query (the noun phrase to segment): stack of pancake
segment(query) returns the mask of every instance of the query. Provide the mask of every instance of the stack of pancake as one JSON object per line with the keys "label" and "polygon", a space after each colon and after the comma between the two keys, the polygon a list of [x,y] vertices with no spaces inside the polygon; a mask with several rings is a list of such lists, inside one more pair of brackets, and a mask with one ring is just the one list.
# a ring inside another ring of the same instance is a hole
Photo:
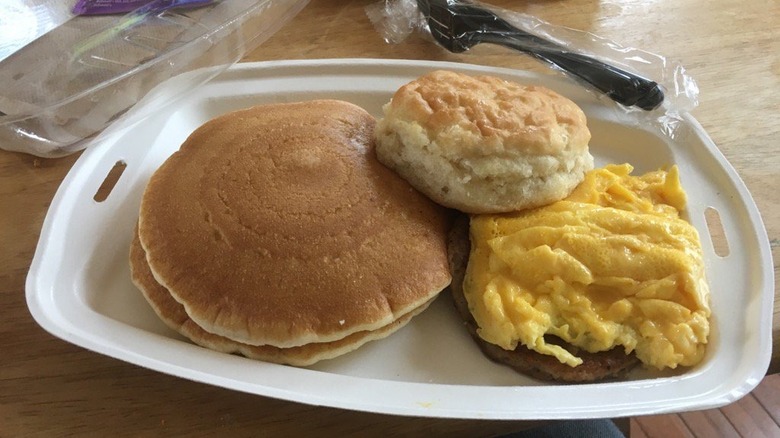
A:
{"label": "stack of pancake", "polygon": [[272,362],[302,366],[350,352],[367,342],[390,335],[423,310],[451,282],[446,252],[447,212],[376,160],[373,145],[374,118],[360,108],[345,102],[325,100],[300,103],[264,105],[223,115],[204,124],[154,173],[143,195],[137,230],[130,252],[131,277],[159,316],[168,325],[201,346]]}

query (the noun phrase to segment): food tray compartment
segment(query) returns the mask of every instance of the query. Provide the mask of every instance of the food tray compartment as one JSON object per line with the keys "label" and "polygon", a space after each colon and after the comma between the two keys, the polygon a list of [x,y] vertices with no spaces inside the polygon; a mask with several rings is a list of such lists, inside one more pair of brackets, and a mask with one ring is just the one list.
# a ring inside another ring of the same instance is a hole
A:
{"label": "food tray compartment", "polygon": [[[235,390],[311,404],[393,414],[458,418],[545,419],[614,417],[710,408],[730,403],[756,387],[766,371],[771,353],[771,318],[774,284],[768,241],[758,211],[743,183],[697,122],[687,115],[679,122],[674,138],[663,135],[640,118],[633,119],[565,79],[522,72],[461,64],[413,61],[351,60],[314,60],[242,64],[235,65],[174,105],[149,117],[143,125],[126,125],[83,154],[65,180],[50,208],[27,282],[28,305],[35,319],[48,331],[74,344],[158,371]],[[464,329],[446,292],[418,317],[389,338],[370,343],[349,354],[305,369],[260,362],[199,348],[170,330],[159,320],[129,279],[128,250],[144,186],[154,171],[202,123],[225,112],[257,104],[325,98],[348,100],[377,116],[399,86],[434,69],[444,68],[471,74],[494,74],[521,82],[548,86],[575,100],[587,114],[593,135],[591,148],[598,165],[626,161],[634,164],[636,174],[676,163],[689,198],[688,218],[701,235],[708,280],[712,289],[712,336],[704,362],[691,369],[661,374],[638,371],[621,381],[580,385],[556,385],[533,380],[486,359]],[[704,216],[710,206],[718,211],[730,247],[728,256],[716,255]],[[127,167],[104,201],[92,199],[109,171],[119,163]],[[175,77],[161,86],[178,87]]]}

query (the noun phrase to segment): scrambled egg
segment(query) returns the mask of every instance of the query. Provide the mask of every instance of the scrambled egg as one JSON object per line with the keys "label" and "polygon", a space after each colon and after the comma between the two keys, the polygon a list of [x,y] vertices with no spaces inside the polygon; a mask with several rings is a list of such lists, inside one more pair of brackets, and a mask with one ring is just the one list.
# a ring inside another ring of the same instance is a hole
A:
{"label": "scrambled egg", "polygon": [[563,363],[576,367],[583,361],[559,346],[544,341],[547,333],[590,352],[606,351],[621,345],[627,353],[634,351],[643,364],[660,369],[694,365],[702,359],[709,331],[709,291],[705,278],[700,242],[695,228],[679,216],[687,201],[675,167],[635,177],[631,165],[624,164],[593,170],[568,198],[542,208],[505,215],[478,215],[471,218],[470,232],[472,247],[464,285],[464,293],[483,339],[510,351],[520,343],[540,353],[554,356]]}

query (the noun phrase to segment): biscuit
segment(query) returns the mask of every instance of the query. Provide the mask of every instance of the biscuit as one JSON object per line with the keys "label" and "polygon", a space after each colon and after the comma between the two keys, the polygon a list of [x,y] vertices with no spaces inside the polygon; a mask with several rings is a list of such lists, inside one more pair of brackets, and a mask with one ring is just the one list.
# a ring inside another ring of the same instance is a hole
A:
{"label": "biscuit", "polygon": [[384,117],[379,121],[375,132],[377,154],[380,161],[397,172],[419,190],[439,204],[468,213],[498,213],[526,209],[548,204],[566,197],[582,180],[585,172],[593,168],[593,159],[589,151],[590,132],[587,127],[585,114],[574,102],[544,87],[522,85],[491,76],[472,76],[446,71],[434,71],[401,87],[384,107]]}

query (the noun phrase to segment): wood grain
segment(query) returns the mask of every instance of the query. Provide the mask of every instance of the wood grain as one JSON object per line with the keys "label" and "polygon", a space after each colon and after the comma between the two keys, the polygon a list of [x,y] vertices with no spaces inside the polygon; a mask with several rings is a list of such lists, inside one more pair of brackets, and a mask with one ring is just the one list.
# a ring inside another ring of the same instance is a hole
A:
{"label": "wood grain", "polygon": [[769,376],[767,376],[758,387],[754,390],[752,394],[763,408],[771,417],[775,424],[780,424],[780,374]]}
{"label": "wood grain", "polygon": [[[232,436],[297,436],[315,433],[321,436],[403,435],[408,436],[492,436],[528,427],[528,423],[405,418],[314,407],[239,393],[167,376],[86,351],[46,334],[30,317],[24,298],[24,282],[46,212],[56,189],[79,154],[60,159],[41,159],[21,154],[0,151],[0,364],[0,436],[159,436],[163,435]],[[780,214],[777,185],[780,160],[778,115],[780,75],[780,3],[773,0],[734,2],[727,0],[657,0],[649,3],[632,0],[532,0],[521,2],[505,0],[491,3],[537,16],[554,24],[590,31],[628,46],[641,47],[681,61],[700,86],[700,103],[693,113],[748,185],[763,215],[771,243],[777,276],[780,244]],[[295,19],[245,59],[251,61],[283,59],[367,57],[374,58],[449,60],[546,72],[537,62],[497,47],[481,46],[466,54],[451,55],[416,34],[397,46],[385,43],[366,18],[363,9],[370,1],[313,0]],[[780,304],[776,301],[774,311],[772,372],[780,371]]]}
{"label": "wood grain", "polygon": [[730,437],[737,437],[739,435],[727,418],[720,410],[713,410],[690,412],[684,413],[679,415],[690,430],[696,431],[697,436],[701,436],[705,437],[709,436]]}
{"label": "wood grain", "polygon": [[780,436],[780,424],[777,419],[780,415],[780,397],[776,395],[780,384],[780,374],[767,375],[754,391],[734,403],[722,408],[672,414],[636,417],[630,419],[630,437],[664,437],[668,436],[681,437],[685,436],[706,438],[713,437],[727,438],[746,437],[771,437]]}
{"label": "wood grain", "polygon": [[662,415],[658,416],[639,417],[634,420],[643,435],[649,438],[662,438],[671,436],[681,438],[695,438],[695,436],[688,428],[679,415]]}
{"label": "wood grain", "polygon": [[[721,410],[734,427],[740,436],[758,436],[775,437],[780,436],[780,427],[751,393],[738,403],[734,403],[724,407]],[[774,410],[779,409],[775,405]]]}

